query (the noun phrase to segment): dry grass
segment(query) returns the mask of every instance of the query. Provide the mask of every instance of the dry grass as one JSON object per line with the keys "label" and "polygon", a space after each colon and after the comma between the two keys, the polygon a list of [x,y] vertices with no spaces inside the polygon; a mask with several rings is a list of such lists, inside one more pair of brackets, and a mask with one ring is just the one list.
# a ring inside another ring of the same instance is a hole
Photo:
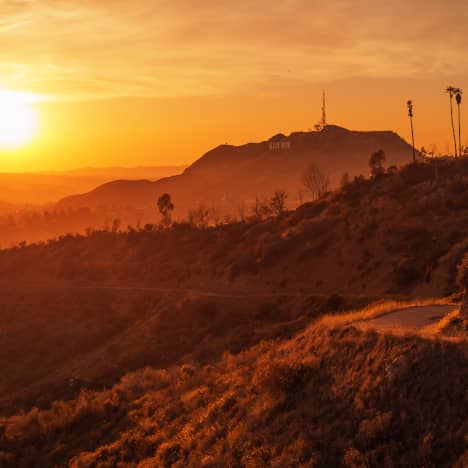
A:
{"label": "dry grass", "polygon": [[454,344],[415,337],[394,337],[348,327],[311,327],[307,334],[287,340],[265,342],[237,355],[226,355],[217,364],[206,366],[174,366],[167,370],[144,369],[127,375],[112,388],[99,391],[84,391],[74,400],[53,403],[52,408],[17,414],[0,422],[0,466],[62,466],[108,468],[116,466],[207,467],[314,467],[337,466],[350,467],[387,466],[467,466],[468,454],[466,447],[468,401],[465,397],[468,374],[468,349],[465,343]]}

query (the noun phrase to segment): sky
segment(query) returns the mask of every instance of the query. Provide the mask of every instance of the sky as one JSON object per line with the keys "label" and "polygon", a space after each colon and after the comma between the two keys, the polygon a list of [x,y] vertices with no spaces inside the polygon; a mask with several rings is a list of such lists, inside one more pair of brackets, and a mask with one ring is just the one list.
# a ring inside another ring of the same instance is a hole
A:
{"label": "sky", "polygon": [[416,146],[436,144],[442,153],[450,146],[449,101],[443,89],[450,84],[463,88],[468,80],[468,63],[464,47],[468,40],[468,5],[458,0],[389,0],[385,3],[366,0],[331,0],[326,2],[311,0],[241,0],[233,1],[213,0],[0,0],[0,88],[33,94],[38,123],[35,137],[22,147],[0,151],[0,171],[60,170],[86,166],[176,165],[189,163],[211,148],[222,143],[240,144],[268,138],[276,133],[310,129],[320,117],[321,89],[326,89],[329,122],[358,130],[393,130],[409,140],[410,132],[405,103],[410,97],[414,102]]}

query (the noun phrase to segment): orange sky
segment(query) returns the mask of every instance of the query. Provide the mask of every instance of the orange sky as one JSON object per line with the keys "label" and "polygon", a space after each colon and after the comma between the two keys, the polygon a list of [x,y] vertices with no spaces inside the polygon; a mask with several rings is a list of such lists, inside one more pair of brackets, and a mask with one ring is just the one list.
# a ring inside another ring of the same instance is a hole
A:
{"label": "orange sky", "polygon": [[39,117],[39,131],[35,139],[23,148],[0,152],[0,170],[17,171],[65,169],[83,166],[133,165],[172,165],[190,162],[215,145],[227,142],[236,144],[266,138],[280,131],[307,130],[320,118],[321,88],[327,88],[329,121],[353,129],[392,129],[409,139],[405,102],[410,97],[414,100],[416,142],[418,146],[435,143],[445,152],[450,139],[448,99],[442,91],[449,83],[463,88],[468,80],[468,64],[464,49],[468,39],[468,6],[459,1],[417,1],[390,0],[384,3],[367,0],[318,2],[313,0],[256,1],[186,0],[9,0],[0,2],[0,87],[40,94],[45,101],[35,104]]}

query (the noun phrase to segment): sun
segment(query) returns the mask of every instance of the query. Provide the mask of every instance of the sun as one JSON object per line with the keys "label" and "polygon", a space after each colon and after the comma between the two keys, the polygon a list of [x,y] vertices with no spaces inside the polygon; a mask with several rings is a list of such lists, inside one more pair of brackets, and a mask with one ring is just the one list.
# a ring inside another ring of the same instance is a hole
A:
{"label": "sun", "polygon": [[37,131],[38,123],[38,117],[34,107],[35,96],[31,94],[7,90],[0,90],[0,148],[5,149],[14,149],[29,143],[34,137]]}

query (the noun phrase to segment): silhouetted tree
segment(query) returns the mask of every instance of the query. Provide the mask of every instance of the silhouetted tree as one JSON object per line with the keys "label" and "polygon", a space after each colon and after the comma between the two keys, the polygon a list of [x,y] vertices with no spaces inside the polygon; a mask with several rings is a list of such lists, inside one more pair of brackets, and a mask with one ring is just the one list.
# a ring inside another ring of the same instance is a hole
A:
{"label": "silhouetted tree", "polygon": [[385,171],[383,165],[386,160],[386,156],[385,152],[381,149],[371,154],[369,161],[369,165],[371,172],[372,177],[376,177],[384,173]]}
{"label": "silhouetted tree", "polygon": [[285,209],[285,202],[287,198],[287,194],[285,191],[281,191],[277,190],[274,194],[270,200],[270,207],[272,212],[277,215],[281,214]]}
{"label": "silhouetted tree", "polygon": [[172,203],[171,196],[167,193],[163,193],[159,198],[157,202],[157,206],[162,217],[161,224],[165,227],[169,227],[171,224],[171,215],[174,208],[174,204]]}
{"label": "silhouetted tree", "polygon": [[317,199],[321,197],[328,192],[329,188],[330,182],[328,175],[324,174],[316,165],[312,163],[306,170],[303,174],[301,180],[303,185],[312,195],[313,199]]}
{"label": "silhouetted tree", "polygon": [[450,101],[450,107],[451,123],[453,135],[455,158],[457,155],[457,143],[456,138],[454,121],[453,114],[453,97],[456,93],[457,89],[452,86],[446,87],[446,91],[449,95]]}
{"label": "silhouetted tree", "polygon": [[412,139],[413,162],[417,161],[416,160],[416,155],[414,138],[413,119],[413,104],[411,100],[408,100],[407,103],[408,111],[408,115],[410,119]]}

